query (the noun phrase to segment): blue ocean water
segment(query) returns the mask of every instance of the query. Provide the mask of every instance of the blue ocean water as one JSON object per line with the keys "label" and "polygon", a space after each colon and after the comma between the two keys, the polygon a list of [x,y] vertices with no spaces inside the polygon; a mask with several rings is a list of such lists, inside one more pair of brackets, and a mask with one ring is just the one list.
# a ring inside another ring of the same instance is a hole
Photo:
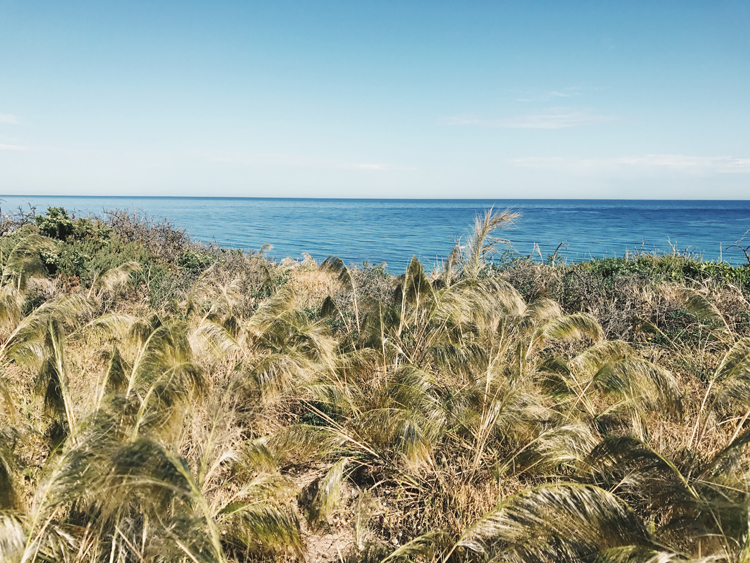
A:
{"label": "blue ocean water", "polygon": [[513,226],[501,234],[510,241],[509,249],[521,255],[548,256],[563,242],[559,255],[575,263],[595,257],[622,256],[635,250],[668,252],[685,250],[702,255],[704,260],[723,260],[736,265],[745,263],[745,256],[738,248],[728,248],[750,230],[750,201],[524,200],[423,200],[212,198],[30,196],[0,196],[0,205],[4,213],[33,205],[40,214],[49,206],[62,206],[81,215],[101,215],[108,210],[119,208],[145,213],[156,219],[166,218],[176,226],[184,228],[195,239],[231,247],[256,250],[264,244],[274,245],[270,256],[300,258],[304,251],[319,260],[335,254],[349,263],[386,263],[391,273],[401,273],[414,254],[429,266],[446,257],[461,236],[470,233],[475,215],[493,207],[497,210],[509,208],[522,214]]}

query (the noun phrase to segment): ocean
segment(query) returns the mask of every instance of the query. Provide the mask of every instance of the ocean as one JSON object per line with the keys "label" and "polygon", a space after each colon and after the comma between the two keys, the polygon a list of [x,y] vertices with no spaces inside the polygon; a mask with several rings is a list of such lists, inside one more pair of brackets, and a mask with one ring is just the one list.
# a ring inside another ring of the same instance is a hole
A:
{"label": "ocean", "polygon": [[425,200],[135,197],[33,196],[7,195],[0,197],[2,213],[35,207],[37,213],[43,213],[47,206],[61,206],[80,215],[103,215],[107,210],[124,209],[158,219],[165,218],[197,240],[235,248],[256,250],[266,243],[274,246],[269,254],[278,259],[289,257],[300,259],[304,251],[319,260],[335,254],[348,263],[386,263],[390,273],[402,273],[414,254],[429,267],[437,264],[448,255],[456,242],[470,234],[475,216],[491,208],[498,210],[510,209],[522,214],[515,224],[500,234],[510,242],[505,248],[514,255],[547,258],[560,246],[558,256],[570,262],[578,262],[597,257],[620,257],[633,252],[689,252],[706,260],[722,260],[737,265],[746,263],[745,256],[738,248],[729,248],[750,229],[750,201],[564,200]]}

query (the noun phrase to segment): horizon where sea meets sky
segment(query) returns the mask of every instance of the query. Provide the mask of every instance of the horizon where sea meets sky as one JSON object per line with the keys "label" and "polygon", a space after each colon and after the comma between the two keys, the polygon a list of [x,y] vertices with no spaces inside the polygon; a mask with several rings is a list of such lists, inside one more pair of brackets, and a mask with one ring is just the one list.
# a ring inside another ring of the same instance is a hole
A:
{"label": "horizon where sea meets sky", "polygon": [[747,199],[750,192],[750,32],[749,2],[329,2],[27,2],[0,0],[0,189],[1,193],[71,195],[404,198],[491,198]]}

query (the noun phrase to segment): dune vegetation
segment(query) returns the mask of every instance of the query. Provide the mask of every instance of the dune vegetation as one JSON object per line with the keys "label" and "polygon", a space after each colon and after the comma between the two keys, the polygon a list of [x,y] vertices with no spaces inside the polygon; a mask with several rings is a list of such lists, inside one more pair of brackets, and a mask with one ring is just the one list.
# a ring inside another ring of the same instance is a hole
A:
{"label": "dune vegetation", "polygon": [[18,213],[0,219],[0,560],[4,562],[236,562],[268,560],[430,562],[543,561],[750,561],[750,332],[750,267],[706,262],[692,256],[639,254],[575,264],[507,255],[497,234],[515,216],[508,212],[483,214],[439,270],[429,272],[414,258],[403,275],[393,276],[382,266],[344,264],[338,259],[275,262],[263,254],[201,245],[167,223],[115,210],[99,218],[77,218],[58,207],[42,215]]}

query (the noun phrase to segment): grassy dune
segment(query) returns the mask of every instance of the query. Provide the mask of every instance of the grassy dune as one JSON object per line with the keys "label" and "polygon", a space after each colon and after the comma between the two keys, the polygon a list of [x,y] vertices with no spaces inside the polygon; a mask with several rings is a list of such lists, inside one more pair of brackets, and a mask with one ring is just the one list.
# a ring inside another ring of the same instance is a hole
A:
{"label": "grassy dune", "polygon": [[337,259],[274,262],[263,255],[197,244],[168,224],[114,210],[101,219],[78,219],[57,208],[42,216],[17,214],[0,218],[0,561],[161,562],[236,562],[269,560],[471,562],[478,561],[750,561],[750,456],[750,269],[674,255],[641,255],[576,264],[546,263],[498,254],[498,231],[512,216],[506,213],[484,215],[440,271],[426,272],[416,258],[399,278],[380,267],[349,267]]}

